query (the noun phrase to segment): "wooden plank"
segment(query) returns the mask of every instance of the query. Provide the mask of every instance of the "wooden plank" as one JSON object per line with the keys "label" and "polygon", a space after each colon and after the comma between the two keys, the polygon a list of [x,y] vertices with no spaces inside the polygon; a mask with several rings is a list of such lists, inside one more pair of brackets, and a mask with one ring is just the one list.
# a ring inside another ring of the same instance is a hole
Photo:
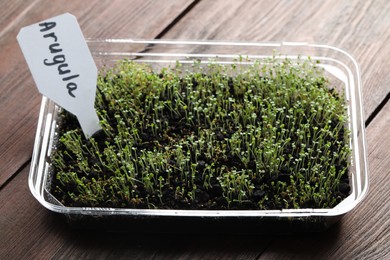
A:
{"label": "wooden plank", "polygon": [[390,144],[390,139],[387,134],[387,127],[390,123],[390,104],[387,104],[367,130],[371,185],[369,195],[356,209],[344,216],[340,223],[324,233],[314,234],[255,236],[220,235],[171,235],[119,234],[95,232],[83,232],[72,230],[64,223],[63,219],[49,212],[40,205],[29,192],[27,185],[28,165],[7,185],[1,190],[0,197],[0,259],[23,259],[27,258],[38,259],[58,258],[71,259],[120,258],[143,259],[161,258],[170,259],[184,258],[195,259],[262,259],[314,259],[318,258],[335,259],[385,259],[390,256],[390,212],[388,199],[390,195],[389,186],[390,162],[387,155]]}
{"label": "wooden plank", "polygon": [[109,258],[116,259],[120,258],[131,259],[152,259],[156,257],[166,259],[192,258],[205,259],[255,259],[269,243],[269,239],[265,239],[260,236],[217,235],[197,235],[185,234],[181,235],[167,234],[150,234],[112,233],[81,231],[71,229],[62,218],[47,210],[35,200],[28,189],[27,180],[29,164],[16,177],[2,189],[0,195],[0,255],[0,259],[92,259]]}
{"label": "wooden plank", "polygon": [[[390,237],[389,179],[390,168],[389,153],[390,138],[387,133],[390,122],[390,103],[386,105],[367,128],[371,182],[369,194],[359,207],[346,215],[340,223],[327,232],[319,234],[302,234],[287,236],[191,236],[115,234],[103,234],[99,232],[79,232],[69,229],[61,219],[45,210],[31,195],[27,186],[27,177],[29,166],[26,162],[30,158],[40,98],[37,92],[15,41],[16,34],[20,27],[65,11],[73,12],[78,18],[87,37],[133,37],[138,31],[141,38],[151,38],[159,33],[174,17],[188,6],[187,2],[163,3],[134,1],[130,4],[124,1],[90,1],[87,5],[82,2],[74,2],[40,0],[27,2],[19,0],[1,3],[7,8],[0,10],[0,91],[0,186],[14,173],[21,169],[9,183],[0,189],[0,259],[99,258],[125,258],[144,259],[159,258],[266,259],[390,259]],[[375,1],[330,1],[314,2],[309,5],[303,1],[252,1],[204,0],[162,36],[166,38],[245,40],[286,40],[323,42],[347,49],[360,62],[363,76],[365,110],[368,117],[389,91],[389,67],[390,47],[386,46],[390,33],[388,29],[390,4],[383,0]],[[23,106],[16,105],[14,100],[20,100]],[[59,3],[66,3],[66,8],[60,7]]]}
{"label": "wooden plank", "polygon": [[0,18],[0,24],[5,26],[0,29],[0,55],[1,59],[0,64],[0,120],[1,124],[0,131],[0,188],[31,156],[34,139],[40,101],[41,97],[34,85],[32,78],[16,41],[16,36],[20,28],[47,18],[66,12],[73,13],[78,19],[85,36],[93,38],[105,38],[109,37],[116,38],[126,37],[143,38],[154,38],[191,4],[192,0],[183,0],[162,2],[135,0],[130,3],[126,0],[108,1],[91,1],[87,4],[81,1],[63,1],[38,0],[25,5],[23,1],[12,1],[6,4],[12,15],[6,15]]}
{"label": "wooden plank", "polygon": [[307,235],[296,235],[289,237],[276,239],[268,249],[261,255],[260,259],[363,259],[390,259],[390,204],[388,199],[390,196],[390,180],[388,177],[390,173],[390,162],[388,159],[390,143],[390,136],[387,134],[390,123],[390,104],[389,102],[367,129],[367,137],[370,183],[369,192],[367,196],[358,207],[346,214],[342,219],[339,224],[324,234]]}
{"label": "wooden plank", "polygon": [[[55,216],[44,209],[35,199],[31,194],[27,185],[28,165],[18,174],[16,178],[2,189],[0,195],[0,237],[4,243],[0,247],[0,258],[5,259],[19,259],[36,258],[47,259],[45,251],[41,248],[49,248],[55,246],[59,246],[66,241],[67,228],[65,224],[60,221]],[[35,252],[29,250],[36,248],[34,244],[40,244],[41,247]]]}
{"label": "wooden plank", "polygon": [[390,62],[390,45],[386,43],[390,40],[390,32],[389,28],[390,20],[390,2],[385,0],[351,1],[346,2],[334,0],[308,2],[303,0],[295,1],[284,0],[280,1],[245,1],[225,0],[207,1],[201,2],[175,26],[164,35],[164,39],[198,39],[244,41],[296,41],[320,43],[336,46],[350,52],[360,65],[363,87],[364,107],[366,118],[370,115],[390,90]]}
{"label": "wooden plank", "polygon": [[28,11],[36,5],[38,1],[37,0],[33,1],[14,0],[14,1],[1,1],[2,7],[0,11],[0,38],[2,38],[3,34],[10,29],[13,25],[14,21],[20,20]]}

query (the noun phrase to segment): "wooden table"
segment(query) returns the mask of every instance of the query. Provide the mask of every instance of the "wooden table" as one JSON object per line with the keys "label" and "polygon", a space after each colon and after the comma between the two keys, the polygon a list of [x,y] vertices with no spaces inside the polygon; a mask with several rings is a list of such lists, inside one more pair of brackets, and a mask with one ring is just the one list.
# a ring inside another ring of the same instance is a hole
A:
{"label": "wooden table", "polygon": [[[129,0],[103,1],[97,0],[81,1],[19,0],[9,1],[1,0],[0,19],[0,185],[0,259],[45,259],[49,258],[80,259],[117,258],[132,259],[164,258],[168,259],[185,258],[228,259],[232,258],[249,259],[390,259],[390,189],[390,101],[390,2],[386,0],[346,1],[331,0],[325,1],[290,1],[186,0],[164,1]],[[30,193],[27,182],[41,96],[37,91],[16,40],[16,35],[22,27],[65,12],[70,12],[76,16],[86,37],[97,38],[194,39],[255,41],[294,41],[317,42],[337,46],[350,52],[359,62],[362,76],[370,181],[370,192],[362,203],[328,231],[320,234],[265,235],[164,235],[104,234],[97,232],[81,232],[70,229],[61,219],[41,206]]]}

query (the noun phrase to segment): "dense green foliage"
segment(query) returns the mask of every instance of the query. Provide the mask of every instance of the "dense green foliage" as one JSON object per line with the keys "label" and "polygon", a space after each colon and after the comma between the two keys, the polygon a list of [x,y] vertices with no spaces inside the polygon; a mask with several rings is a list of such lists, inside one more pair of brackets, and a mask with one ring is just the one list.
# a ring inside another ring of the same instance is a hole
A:
{"label": "dense green foliage", "polygon": [[88,140],[85,139],[74,117],[63,111],[59,129],[59,142],[52,156],[52,162],[54,174],[52,192],[63,204],[71,206],[91,206],[145,208],[223,209],[270,209],[311,207],[320,208],[332,207],[348,195],[340,191],[340,185],[348,182],[348,167],[350,154],[349,133],[346,129],[348,119],[343,96],[332,90],[321,69],[309,60],[299,60],[297,64],[288,59],[273,59],[252,62],[249,66],[240,61],[232,65],[219,65],[211,62],[205,66],[196,62],[190,65],[181,64],[155,72],[147,65],[126,61],[119,62],[117,66],[102,73],[98,80],[98,91],[95,105],[104,130]]}

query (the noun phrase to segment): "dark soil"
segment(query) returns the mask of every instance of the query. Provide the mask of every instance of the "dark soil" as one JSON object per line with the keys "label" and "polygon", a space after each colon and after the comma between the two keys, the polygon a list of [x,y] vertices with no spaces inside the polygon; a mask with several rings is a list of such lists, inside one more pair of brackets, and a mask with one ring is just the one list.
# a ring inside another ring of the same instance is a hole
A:
{"label": "dark soil", "polygon": [[[288,207],[292,207],[290,201],[290,195],[285,192],[280,194],[274,186],[275,183],[283,183],[287,186],[292,187],[296,186],[299,182],[297,175],[289,168],[285,167],[280,168],[277,172],[264,174],[260,177],[250,179],[254,186],[253,193],[248,199],[227,201],[219,181],[215,178],[210,178],[210,186],[204,188],[204,181],[201,177],[207,165],[214,165],[215,168],[219,168],[223,165],[229,169],[234,169],[238,171],[250,169],[255,172],[257,168],[256,162],[252,160],[245,166],[239,157],[230,155],[226,157],[217,155],[212,158],[203,155],[197,156],[196,168],[198,172],[194,179],[195,189],[190,189],[187,184],[180,178],[181,172],[161,172],[160,176],[169,181],[170,185],[165,185],[160,194],[150,194],[143,185],[134,186],[132,197],[117,201],[107,200],[93,206],[108,207],[147,208],[155,207],[162,209],[209,209],[214,210],[225,209],[280,209],[285,207],[286,203],[280,202],[286,199]],[[185,111],[180,111],[179,115],[173,115],[165,109],[160,116],[168,123],[168,127],[164,133],[153,134],[148,128],[139,129],[141,141],[134,145],[136,151],[157,149],[170,144],[172,139],[182,139],[192,134],[197,133],[199,128],[208,128],[206,124],[196,121],[191,125],[185,122],[182,117]],[[79,194],[80,190],[75,182],[70,182],[64,185],[55,177],[52,182],[52,194],[67,206],[91,206],[83,202],[73,200],[69,194]],[[90,157],[88,163],[93,166],[88,173],[77,173],[79,177],[84,176],[83,182],[87,183],[97,178],[108,179],[113,173],[105,168],[96,157]],[[346,171],[335,188],[333,196],[336,204],[343,200],[350,192],[348,171]],[[59,128],[59,136],[68,131],[80,128],[76,118],[66,112],[62,112]],[[107,142],[114,142],[101,131],[93,136],[99,147],[103,150]],[[229,138],[237,131],[232,128],[224,131],[216,131],[215,135],[219,143]],[[300,208],[318,208],[323,206],[320,202],[312,199],[301,202]],[[290,146],[286,146],[283,155],[286,159],[290,154],[295,158],[299,157],[298,151]],[[108,115],[113,119],[109,123],[115,130],[117,122],[114,118],[115,111],[111,111],[107,100],[106,108]],[[229,84],[231,95],[238,100],[242,97],[234,92],[232,80]],[[344,132],[340,132],[337,137],[329,137],[329,141],[334,143],[335,139],[344,140]],[[78,160],[67,157],[66,165],[79,164]],[[62,143],[58,141],[56,150],[67,150]],[[335,165],[338,171],[348,166],[346,161],[343,165]],[[172,156],[172,165],[176,164],[176,158]],[[297,140],[298,136],[291,135],[291,140]],[[102,189],[108,191],[111,187],[107,185]],[[192,84],[195,89],[198,83],[194,80]],[[94,171],[98,168],[103,169],[103,173]],[[312,179],[311,184],[315,187],[316,181]],[[259,208],[259,201],[262,201],[262,207]],[[183,188],[182,192],[178,192],[179,187]],[[274,201],[275,196],[281,201]],[[86,145],[90,146],[89,142],[85,140]],[[187,152],[188,148],[184,148],[183,152]],[[261,117],[258,117],[259,123],[261,123]],[[288,125],[286,117],[284,124]],[[182,84],[183,90],[187,87]],[[232,118],[224,118],[228,121]],[[337,125],[337,121],[331,123]],[[319,152],[316,156],[322,156]],[[337,148],[332,146],[331,150]],[[191,157],[196,158],[192,153]],[[314,188],[318,193],[318,188]]]}

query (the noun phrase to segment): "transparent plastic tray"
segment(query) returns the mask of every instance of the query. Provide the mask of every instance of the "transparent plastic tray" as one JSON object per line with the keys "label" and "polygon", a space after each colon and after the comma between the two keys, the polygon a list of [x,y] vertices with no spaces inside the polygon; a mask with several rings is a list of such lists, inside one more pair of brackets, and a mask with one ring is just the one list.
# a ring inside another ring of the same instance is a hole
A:
{"label": "transparent plastic tray", "polygon": [[252,231],[320,231],[326,229],[361,202],[367,192],[369,183],[368,178],[365,139],[364,119],[362,105],[360,72],[356,61],[346,52],[332,46],[294,42],[247,42],[183,41],[141,40],[123,39],[108,39],[104,40],[91,40],[87,41],[98,67],[111,66],[117,61],[124,58],[148,64],[157,69],[168,66],[179,61],[183,63],[192,63],[196,60],[206,64],[211,58],[219,63],[232,63],[238,59],[240,55],[253,59],[258,59],[270,57],[277,53],[284,57],[318,60],[326,72],[326,76],[332,81],[338,81],[339,91],[344,91],[349,115],[349,127],[351,131],[351,137],[350,144],[352,149],[350,173],[351,194],[334,208],[319,209],[249,210],[173,210],[85,207],[68,207],[63,205],[52,196],[49,191],[49,184],[51,176],[49,158],[53,144],[57,115],[59,107],[47,98],[43,97],[40,112],[29,177],[29,187],[35,198],[45,207],[50,210],[64,215],[73,226],[78,227],[95,228],[111,230],[122,230],[127,227],[131,230],[142,229],[142,224],[153,226],[156,230],[165,231],[185,229],[202,232],[208,230],[243,231],[248,225]]}

